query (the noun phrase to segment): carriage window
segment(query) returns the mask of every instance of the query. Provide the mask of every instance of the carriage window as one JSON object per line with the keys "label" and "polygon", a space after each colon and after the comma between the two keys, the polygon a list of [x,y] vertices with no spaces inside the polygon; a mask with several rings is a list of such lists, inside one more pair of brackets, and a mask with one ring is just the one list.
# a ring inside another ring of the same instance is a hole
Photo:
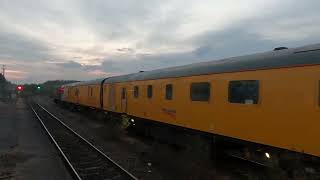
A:
{"label": "carriage window", "polygon": [[93,88],[92,87],[88,87],[88,96],[93,96]]}
{"label": "carriage window", "polygon": [[139,95],[139,87],[138,86],[134,86],[134,96],[136,99]]}
{"label": "carriage window", "polygon": [[148,98],[152,98],[153,93],[152,89],[153,91],[152,86],[153,85],[148,85],[147,90],[147,96]]}
{"label": "carriage window", "polygon": [[79,89],[76,89],[75,92],[75,96],[79,96]]}
{"label": "carriage window", "polygon": [[124,99],[126,98],[126,88],[122,88],[121,98]]}
{"label": "carriage window", "polygon": [[165,93],[166,100],[172,100],[173,96],[173,88],[172,84],[167,84],[166,87],[166,95]]}
{"label": "carriage window", "polygon": [[240,81],[230,81],[229,84],[229,102],[233,103],[250,104],[257,104],[259,99],[259,81],[255,80],[244,80]]}
{"label": "carriage window", "polygon": [[210,97],[210,83],[206,82],[201,82],[199,83],[192,83],[190,89],[190,96],[192,101],[209,101]]}

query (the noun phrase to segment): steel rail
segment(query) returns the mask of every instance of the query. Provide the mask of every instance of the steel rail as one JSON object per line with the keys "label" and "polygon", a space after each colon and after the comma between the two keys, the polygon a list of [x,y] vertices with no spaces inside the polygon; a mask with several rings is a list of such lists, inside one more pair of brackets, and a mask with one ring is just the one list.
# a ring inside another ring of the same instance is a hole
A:
{"label": "steel rail", "polygon": [[45,129],[46,132],[49,136],[51,140],[52,140],[56,147],[59,151],[59,152],[63,157],[64,159],[67,163],[69,167],[72,171],[77,179],[80,180],[81,180],[81,178],[69,160],[66,156],[65,154],[60,147],[49,131],[45,125],[40,117],[34,109],[32,105],[30,105],[31,108],[34,113],[44,129]]}
{"label": "steel rail", "polygon": [[[57,117],[41,105],[37,103],[34,103],[43,110],[49,115],[53,118],[58,122],[70,132],[87,144],[87,145],[93,149],[105,158],[115,166],[115,167],[119,169],[129,177],[130,179],[137,180],[137,178],[109,157],[91,143],[76,132],[63,122]],[[52,140],[56,146],[59,150],[63,157],[65,159],[69,166],[70,167],[77,178],[77,179],[81,179],[80,175],[79,174],[68,159],[67,157],[62,150],[62,149],[58,144],[45,125],[40,117],[36,112],[32,106],[30,105],[33,111],[44,128],[49,135]]]}

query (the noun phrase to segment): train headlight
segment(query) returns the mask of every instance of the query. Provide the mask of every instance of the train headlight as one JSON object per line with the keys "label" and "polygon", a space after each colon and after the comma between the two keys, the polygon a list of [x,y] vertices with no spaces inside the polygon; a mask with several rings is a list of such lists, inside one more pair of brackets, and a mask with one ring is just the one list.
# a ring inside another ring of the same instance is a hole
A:
{"label": "train headlight", "polygon": [[265,155],[269,160],[270,158],[270,154],[266,152]]}

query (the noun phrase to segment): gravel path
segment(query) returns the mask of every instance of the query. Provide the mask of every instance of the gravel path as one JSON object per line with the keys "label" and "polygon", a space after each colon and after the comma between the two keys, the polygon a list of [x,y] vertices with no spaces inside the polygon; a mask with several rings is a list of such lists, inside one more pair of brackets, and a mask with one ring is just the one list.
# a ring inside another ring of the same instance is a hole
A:
{"label": "gravel path", "polygon": [[17,99],[17,101],[5,103],[0,102],[0,179],[4,179],[43,180],[43,179],[50,180],[67,180],[71,179],[69,174],[57,153],[56,149],[50,141],[38,122],[34,117],[24,99]]}

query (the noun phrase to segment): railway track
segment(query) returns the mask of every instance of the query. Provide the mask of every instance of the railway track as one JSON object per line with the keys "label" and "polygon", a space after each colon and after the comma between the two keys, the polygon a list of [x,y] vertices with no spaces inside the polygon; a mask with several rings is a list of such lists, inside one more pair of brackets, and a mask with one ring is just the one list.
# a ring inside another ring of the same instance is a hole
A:
{"label": "railway track", "polygon": [[138,180],[133,175],[119,165],[89,142],[74,131],[46,109],[39,104],[32,102],[30,106],[35,115],[59,151],[64,160],[71,170],[72,174],[75,179],[84,180],[86,179],[91,180],[99,179],[122,180]]}
{"label": "railway track", "polygon": [[266,164],[245,158],[236,154],[228,153],[226,153],[223,155],[228,163],[228,165],[225,169],[237,176],[235,177],[246,179],[258,179],[260,180],[269,179],[268,176],[267,171],[273,169]]}

